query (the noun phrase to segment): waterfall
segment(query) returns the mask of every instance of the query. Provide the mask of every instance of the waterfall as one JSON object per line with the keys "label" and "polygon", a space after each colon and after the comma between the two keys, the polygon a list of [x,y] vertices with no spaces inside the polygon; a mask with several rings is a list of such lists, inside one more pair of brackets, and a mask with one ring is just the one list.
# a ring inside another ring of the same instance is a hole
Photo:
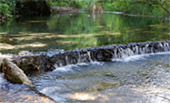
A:
{"label": "waterfall", "polygon": [[87,52],[89,60],[91,63],[92,61],[91,56],[89,51]]}
{"label": "waterfall", "polygon": [[[162,52],[165,52],[170,51],[170,41],[162,41],[158,42],[152,42],[134,43],[124,44],[114,45],[99,47],[92,47],[87,49],[83,49],[68,51],[60,53],[57,54],[52,57],[49,58],[53,64],[58,64],[59,67],[62,66],[70,64],[84,63],[88,63],[94,61],[110,61],[113,59],[117,59],[124,58],[135,55],[146,54]],[[61,63],[58,63],[59,62]]]}
{"label": "waterfall", "polygon": [[134,43],[124,44],[112,45],[108,46],[96,47],[92,47],[85,49],[80,49],[65,51],[62,50],[52,51],[46,53],[42,53],[42,55],[32,55],[28,56],[28,55],[24,57],[25,56],[18,56],[13,60],[21,63],[16,63],[18,64],[23,64],[25,60],[30,61],[30,60],[35,61],[34,64],[29,64],[33,62],[28,62],[29,66],[30,68],[34,68],[36,64],[37,65],[47,71],[55,69],[55,68],[64,66],[72,64],[84,63],[88,63],[92,62],[99,61],[105,62],[110,61],[117,59],[127,58],[127,57],[136,55],[149,54],[153,53],[166,52],[170,51],[170,40],[166,41],[147,42]]}

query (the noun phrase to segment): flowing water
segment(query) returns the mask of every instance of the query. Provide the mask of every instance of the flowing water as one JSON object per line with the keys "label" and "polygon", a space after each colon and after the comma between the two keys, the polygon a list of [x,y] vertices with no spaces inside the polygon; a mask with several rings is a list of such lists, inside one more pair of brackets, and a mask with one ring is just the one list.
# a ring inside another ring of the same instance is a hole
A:
{"label": "flowing water", "polygon": [[[79,63],[75,65],[71,64],[63,67],[58,67],[53,71],[29,77],[32,81],[38,91],[52,98],[57,102],[62,103],[170,103],[170,59],[169,44],[165,43],[155,43],[156,46],[151,47],[146,43],[142,46],[134,46],[125,48],[121,46],[117,49],[120,52],[114,51],[116,54],[114,59],[110,62],[98,62],[91,60],[92,56],[89,51],[87,53],[90,63]],[[90,46],[99,46],[112,44],[149,41],[164,40],[169,39],[169,23],[157,18],[127,17],[129,16],[118,15],[105,13],[101,15],[90,15],[83,13],[82,14],[72,15],[62,15],[49,18],[34,18],[31,20],[24,20],[19,22],[13,21],[7,25],[0,26],[1,43],[0,44],[0,52],[5,53],[16,53],[21,50],[46,51],[50,49],[63,49],[65,50],[78,48],[82,48]],[[5,80],[2,74],[0,74],[0,103],[26,102],[27,103],[42,102],[46,103],[45,99],[41,97],[25,85],[12,84]],[[55,50],[48,54],[53,56]]]}
{"label": "flowing water", "polygon": [[[170,103],[170,87],[169,89],[170,81],[170,52],[165,53],[161,53],[146,55],[138,55],[112,61],[113,62],[93,62],[89,64],[84,64],[70,65],[63,67],[58,68],[54,71],[45,73],[30,77],[33,83],[39,91],[54,99],[56,101],[60,103],[120,103]],[[27,87],[23,85],[12,84],[8,82],[0,76],[0,102],[35,102],[40,100],[38,95]]]}

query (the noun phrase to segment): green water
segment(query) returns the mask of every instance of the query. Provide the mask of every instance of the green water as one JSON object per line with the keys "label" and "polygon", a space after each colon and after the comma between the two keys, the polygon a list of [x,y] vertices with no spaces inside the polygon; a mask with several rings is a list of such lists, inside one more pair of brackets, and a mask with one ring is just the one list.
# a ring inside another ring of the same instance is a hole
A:
{"label": "green water", "polygon": [[82,48],[98,46],[114,44],[118,44],[134,42],[153,41],[162,40],[166,40],[170,38],[169,32],[170,30],[170,22],[165,21],[160,18],[138,17],[131,17],[127,16],[108,13],[98,14],[94,15],[90,15],[85,13],[79,13],[81,14],[69,15],[59,15],[48,17],[31,18],[27,19],[14,20],[0,26],[0,52],[5,53],[16,53],[22,50],[37,51],[46,51],[50,49],[63,49],[65,50],[78,48]]}

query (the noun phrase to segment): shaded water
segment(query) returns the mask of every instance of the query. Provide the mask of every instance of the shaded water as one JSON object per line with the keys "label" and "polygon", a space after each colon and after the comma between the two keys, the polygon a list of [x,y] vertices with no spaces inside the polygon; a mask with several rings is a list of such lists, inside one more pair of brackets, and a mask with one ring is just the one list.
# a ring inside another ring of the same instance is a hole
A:
{"label": "shaded water", "polygon": [[[53,98],[58,102],[63,103],[94,103],[125,103],[170,103],[170,92],[169,88],[170,82],[170,64],[169,66],[170,58],[169,59],[170,53],[167,53],[163,53],[148,55],[142,55],[133,57],[133,56],[105,63],[101,62],[96,62],[89,64],[82,64],[63,67],[57,69],[52,72],[48,72],[44,74],[31,77],[30,78],[33,82],[33,83],[39,91]],[[11,102],[34,102],[38,100],[37,94],[29,90],[26,86],[13,84],[6,82],[0,75],[0,102],[10,101]]]}
{"label": "shaded water", "polygon": [[164,21],[159,18],[136,17],[132,17],[107,13],[99,14],[95,15],[91,15],[84,13],[79,14],[71,15],[58,15],[50,17],[37,18],[27,19],[22,19],[17,22],[16,20],[9,22],[4,25],[0,25],[0,52],[5,53],[15,53],[21,50],[40,51],[44,50],[46,51],[50,49],[62,49],[66,50],[70,49],[90,47],[96,46],[100,46],[104,45],[134,42],[152,41],[161,40],[165,40],[169,39],[169,22]]}

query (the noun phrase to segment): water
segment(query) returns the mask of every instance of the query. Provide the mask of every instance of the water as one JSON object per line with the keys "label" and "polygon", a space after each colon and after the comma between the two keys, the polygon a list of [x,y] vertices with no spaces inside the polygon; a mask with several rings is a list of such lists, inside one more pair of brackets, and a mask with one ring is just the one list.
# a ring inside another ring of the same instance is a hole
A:
{"label": "water", "polygon": [[0,52],[5,53],[16,53],[22,50],[37,51],[46,51],[50,49],[62,49],[67,50],[72,49],[98,46],[114,44],[120,44],[132,42],[154,41],[159,40],[165,40],[169,39],[169,22],[165,21],[160,18],[138,17],[132,17],[114,14],[106,13],[94,15],[90,15],[85,13],[79,13],[81,14],[69,15],[58,15],[50,17],[41,17],[29,19],[24,19],[16,20],[9,22],[4,25],[0,25]]}
{"label": "water", "polygon": [[[57,69],[52,72],[48,72],[44,74],[40,74],[35,76],[30,77],[33,83],[39,91],[47,95],[55,100],[60,103],[104,103],[148,103],[170,103],[170,92],[169,88],[170,82],[170,63],[169,65],[170,60],[169,55],[170,57],[170,51],[165,53],[160,53],[148,55],[144,55],[138,56],[136,60],[132,56],[128,58],[119,59],[119,60],[111,62],[99,62],[87,64],[70,65],[63,67]],[[32,91],[27,87],[23,85],[12,84],[3,79],[0,75],[0,102],[8,102],[6,101],[14,102],[34,102],[40,100],[37,94]]]}
{"label": "water", "polygon": [[62,102],[75,102],[100,103],[104,102],[113,103],[111,102],[118,103],[147,103],[169,103],[169,99],[170,95],[169,86],[170,80],[169,82],[170,75],[169,77],[170,72],[169,70],[170,66],[169,64],[170,58],[169,60],[170,53],[161,53],[163,54],[147,55],[143,56],[137,60],[132,59],[126,60],[116,61],[105,63],[94,64],[74,66],[68,66],[64,67],[69,71],[63,71],[59,69],[44,75],[38,80],[36,77],[31,79],[37,84],[37,88],[42,92],[52,97],[57,101]]}
{"label": "water", "polygon": [[[39,91],[52,98],[57,102],[62,103],[136,103],[169,103],[170,101],[170,59],[169,44],[165,43],[159,43],[154,46],[150,47],[147,43],[143,46],[133,46],[129,48],[120,47],[114,50],[114,58],[109,62],[92,62],[92,55],[88,51],[86,55],[91,63],[80,63],[82,58],[79,58],[78,64],[74,65],[69,63],[67,55],[64,59],[66,59],[68,65],[63,67],[59,67],[55,64],[56,69],[53,71],[29,77],[35,86]],[[39,51],[51,51],[46,54],[51,58],[57,52],[64,52],[63,50],[96,46],[125,43],[136,42],[150,41],[165,40],[169,39],[169,23],[158,18],[136,17],[131,17],[120,15],[105,13],[101,15],[89,15],[85,13],[73,15],[61,15],[50,17],[26,19],[18,21],[12,21],[4,25],[0,25],[0,52],[5,53],[16,53],[22,50]],[[38,102],[47,103],[46,99],[40,96],[25,85],[11,84],[3,78],[3,74],[0,74],[0,103],[21,102],[27,102],[31,103]],[[79,57],[82,56],[79,52]],[[116,54],[118,50],[120,52]]]}

